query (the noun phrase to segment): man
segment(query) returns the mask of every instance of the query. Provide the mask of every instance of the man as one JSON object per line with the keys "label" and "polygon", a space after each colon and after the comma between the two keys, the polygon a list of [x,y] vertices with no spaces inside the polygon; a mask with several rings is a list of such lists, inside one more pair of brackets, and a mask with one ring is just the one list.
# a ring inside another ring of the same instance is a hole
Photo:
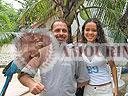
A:
{"label": "man", "polygon": [[[36,63],[35,66],[38,62],[39,64],[39,65],[32,68],[30,67],[26,67],[21,71],[25,72],[21,75],[19,75],[19,80],[24,86],[28,87],[31,93],[35,95],[40,93],[40,96],[75,96],[76,88],[78,87],[75,85],[80,84],[82,84],[89,80],[87,72],[86,67],[82,61],[75,61],[74,57],[71,54],[73,53],[68,51],[72,51],[72,45],[65,44],[68,38],[68,28],[66,22],[63,20],[58,20],[52,23],[51,29],[54,35],[58,41],[60,45],[61,46],[65,45],[57,51],[54,52],[56,52],[54,56],[48,60],[47,61],[48,50],[50,50],[49,47],[50,45],[45,47],[38,51],[41,53],[39,58],[36,57],[31,60],[30,61],[27,65]],[[34,81],[32,77],[34,77],[34,76],[37,71],[37,69],[40,69],[41,83]],[[44,71],[43,65],[48,64],[48,66],[52,65],[52,63],[56,63],[48,70]],[[66,49],[63,48],[65,47]],[[67,51],[64,51],[65,50]]]}

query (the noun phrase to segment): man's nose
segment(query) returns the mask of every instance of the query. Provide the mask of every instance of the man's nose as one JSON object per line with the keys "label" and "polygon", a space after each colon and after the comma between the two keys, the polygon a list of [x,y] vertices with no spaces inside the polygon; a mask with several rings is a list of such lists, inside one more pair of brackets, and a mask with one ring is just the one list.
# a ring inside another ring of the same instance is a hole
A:
{"label": "man's nose", "polygon": [[61,29],[59,33],[62,34],[63,34],[63,31]]}

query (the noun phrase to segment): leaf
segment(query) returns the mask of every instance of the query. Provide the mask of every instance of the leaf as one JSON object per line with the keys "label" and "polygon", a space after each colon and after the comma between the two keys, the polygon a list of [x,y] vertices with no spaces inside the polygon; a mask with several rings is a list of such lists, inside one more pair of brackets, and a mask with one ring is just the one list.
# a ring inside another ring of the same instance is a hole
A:
{"label": "leaf", "polygon": [[[114,33],[119,32],[121,33],[119,34],[124,34],[121,36],[125,37],[126,33],[124,32],[119,31],[119,26],[118,28],[117,23],[119,19],[122,15],[122,11],[123,12],[126,1],[127,0],[116,0],[116,2],[115,2],[111,0],[86,0],[86,4],[84,4],[85,9],[89,9],[91,13],[92,17],[97,17],[107,29],[108,30],[111,32],[116,32]],[[115,38],[117,37],[112,37]],[[119,37],[118,39],[120,40]]]}
{"label": "leaf", "polygon": [[4,45],[5,44],[11,43],[15,36],[16,35],[10,32],[2,32],[4,33],[0,33],[0,46]]}
{"label": "leaf", "polygon": [[[0,20],[1,22],[0,22],[1,23],[1,27],[3,27],[3,28],[5,27],[5,28],[8,28],[8,30],[12,28],[12,24],[11,24],[9,17],[7,15],[0,13]],[[4,26],[5,24],[6,26]],[[4,27],[3,26],[4,26]]]}
{"label": "leaf", "polygon": [[27,23],[26,18],[27,17],[31,18],[31,22],[29,21],[27,21],[31,23],[31,24],[36,21],[36,18],[38,22],[42,22],[49,19],[51,16],[55,15],[55,12],[54,7],[56,6],[53,6],[51,0],[41,0],[37,2],[29,8],[22,14],[24,15],[21,15],[21,17],[19,19],[21,25],[25,25]]}
{"label": "leaf", "polygon": [[68,0],[63,0],[64,4],[62,5],[66,6]]}
{"label": "leaf", "polygon": [[81,10],[80,13],[80,17],[84,20],[86,20],[91,17],[91,13],[90,10]]}

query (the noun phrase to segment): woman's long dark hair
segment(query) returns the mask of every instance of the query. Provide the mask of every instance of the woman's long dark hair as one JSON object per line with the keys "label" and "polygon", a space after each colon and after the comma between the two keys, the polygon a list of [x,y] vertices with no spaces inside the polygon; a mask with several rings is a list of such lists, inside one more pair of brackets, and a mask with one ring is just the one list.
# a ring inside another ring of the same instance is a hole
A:
{"label": "woman's long dark hair", "polygon": [[87,41],[84,35],[84,32],[86,24],[90,22],[94,22],[95,23],[97,28],[97,34],[98,32],[97,36],[95,44],[96,43],[107,43],[105,36],[104,31],[101,25],[101,22],[96,18],[90,18],[83,24],[82,29],[82,39],[83,43],[87,43]]}

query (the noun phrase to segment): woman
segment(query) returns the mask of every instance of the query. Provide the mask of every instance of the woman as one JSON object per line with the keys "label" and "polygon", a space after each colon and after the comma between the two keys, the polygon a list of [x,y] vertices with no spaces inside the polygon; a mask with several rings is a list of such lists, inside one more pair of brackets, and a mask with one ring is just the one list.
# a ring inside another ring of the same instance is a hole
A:
{"label": "woman", "polygon": [[[118,96],[118,88],[117,73],[116,66],[113,60],[114,59],[107,59],[107,61],[104,55],[103,56],[103,51],[101,50],[92,53],[92,51],[91,50],[89,54],[89,50],[87,51],[88,50],[84,50],[82,54],[83,57],[87,66],[88,71],[90,78],[90,80],[87,86],[85,87],[84,92],[84,96],[113,96],[112,86],[110,73],[107,65],[108,63],[111,69],[113,79],[114,83],[114,96]],[[82,39],[87,43],[84,48],[85,49],[86,49],[87,45],[95,45],[97,46],[97,42],[100,46],[100,44],[104,44],[107,43],[105,38],[103,29],[101,25],[101,22],[99,21],[95,18],[89,18],[84,24],[82,28]],[[93,48],[97,48],[98,47],[93,47]],[[90,54],[91,52],[91,56]]]}

